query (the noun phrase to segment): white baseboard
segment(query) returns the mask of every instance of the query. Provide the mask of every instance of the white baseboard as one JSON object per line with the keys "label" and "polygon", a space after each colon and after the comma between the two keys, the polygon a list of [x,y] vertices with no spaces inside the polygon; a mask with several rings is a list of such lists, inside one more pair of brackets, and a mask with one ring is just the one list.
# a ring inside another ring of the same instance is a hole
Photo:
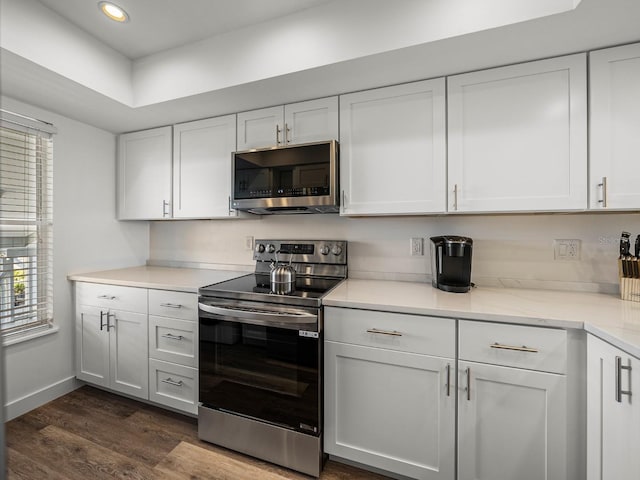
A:
{"label": "white baseboard", "polygon": [[6,404],[5,411],[6,416],[5,421],[9,421],[72,391],[83,385],[83,383],[78,381],[74,376],[62,380],[22,397],[12,401]]}

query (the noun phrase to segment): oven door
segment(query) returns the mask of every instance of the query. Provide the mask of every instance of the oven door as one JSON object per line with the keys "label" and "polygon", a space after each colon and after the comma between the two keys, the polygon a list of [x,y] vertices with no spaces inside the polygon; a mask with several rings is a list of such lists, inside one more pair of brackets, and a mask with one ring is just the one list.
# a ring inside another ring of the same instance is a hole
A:
{"label": "oven door", "polygon": [[321,388],[321,340],[319,332],[318,309],[290,308],[253,302],[233,301],[200,297],[199,306],[199,400],[204,406],[262,421],[309,434],[319,435],[321,428],[320,410]]}

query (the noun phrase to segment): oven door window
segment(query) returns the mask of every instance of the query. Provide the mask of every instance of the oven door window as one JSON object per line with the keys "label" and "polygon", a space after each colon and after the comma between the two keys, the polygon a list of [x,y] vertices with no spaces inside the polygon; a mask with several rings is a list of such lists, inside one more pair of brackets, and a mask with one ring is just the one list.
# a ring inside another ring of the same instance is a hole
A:
{"label": "oven door window", "polygon": [[200,401],[206,406],[253,418],[307,433],[319,434],[319,377],[320,339],[300,335],[298,330],[294,330],[201,318],[200,323],[199,374]]}

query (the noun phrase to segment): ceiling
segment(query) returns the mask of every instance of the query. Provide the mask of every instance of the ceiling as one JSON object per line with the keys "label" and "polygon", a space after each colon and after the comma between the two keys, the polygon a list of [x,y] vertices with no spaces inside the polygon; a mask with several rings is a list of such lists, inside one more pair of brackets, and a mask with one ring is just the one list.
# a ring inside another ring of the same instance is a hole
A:
{"label": "ceiling", "polygon": [[[383,86],[639,41],[640,0],[186,0],[117,0],[131,14],[131,21],[123,25],[108,22],[99,12],[96,0],[0,0],[0,91],[5,99],[16,100],[116,133],[120,133]],[[38,30],[37,37],[23,34]]]}
{"label": "ceiling", "polygon": [[130,15],[130,22],[123,24],[111,21],[100,12],[97,0],[38,0],[43,4],[78,27],[84,30],[126,57],[132,60],[242,28],[270,20],[333,1],[333,0],[118,0],[113,1]]}

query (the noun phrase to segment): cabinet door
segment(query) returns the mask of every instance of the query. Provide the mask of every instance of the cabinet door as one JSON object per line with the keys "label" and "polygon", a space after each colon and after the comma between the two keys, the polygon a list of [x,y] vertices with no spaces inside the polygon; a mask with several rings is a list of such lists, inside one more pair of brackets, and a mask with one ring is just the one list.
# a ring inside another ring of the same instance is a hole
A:
{"label": "cabinet door", "polygon": [[455,428],[455,389],[447,380],[454,380],[453,368],[455,364],[454,360],[333,342],[325,342],[325,452],[347,459],[413,478],[450,480],[454,476]]}
{"label": "cabinet door", "polygon": [[465,362],[459,362],[458,445],[458,480],[542,480],[566,478],[566,376],[512,368]]}
{"label": "cabinet door", "polygon": [[110,388],[117,391],[141,398],[148,398],[148,331],[146,314],[118,311],[113,311],[109,313],[110,353],[110,371],[111,375]]}
{"label": "cabinet door", "polygon": [[106,317],[107,309],[102,310],[97,307],[78,305],[76,313],[76,378],[104,387],[109,387],[109,335],[106,325]]}
{"label": "cabinet door", "polygon": [[172,126],[120,135],[118,141],[118,219],[159,219],[171,217],[171,179],[172,157]]}
{"label": "cabinet door", "polygon": [[640,207],[640,173],[638,155],[640,151],[640,84],[640,44],[633,44],[590,53],[590,98],[591,102],[590,123],[590,208],[620,209]]}
{"label": "cabinet door", "polygon": [[431,80],[349,94],[340,97],[341,185],[343,189],[343,203],[340,210],[342,215],[409,214],[443,212],[445,208],[445,174],[446,156],[445,133],[445,86],[444,79]]}
{"label": "cabinet door", "polygon": [[237,114],[237,150],[241,151],[250,149],[276,146],[283,145],[285,141],[283,129],[284,121],[284,106],[276,106]]}
{"label": "cabinet door", "polygon": [[[640,359],[635,358],[588,334],[587,379],[587,480],[627,479],[638,478],[640,474],[640,404],[636,397],[640,388]],[[633,395],[622,394],[619,398],[616,394],[618,389],[622,391],[631,391]],[[620,357],[620,365],[616,361],[616,357]],[[624,368],[618,369],[629,365],[631,370]],[[620,384],[615,380],[619,375]]]}
{"label": "cabinet door", "polygon": [[489,211],[543,211],[585,209],[587,205],[587,150],[586,59],[585,54],[579,54],[448,77],[448,210],[466,212]]}
{"label": "cabinet door", "polygon": [[231,155],[236,146],[236,115],[226,116],[181,124],[174,126],[173,187],[173,218],[205,218],[230,216],[231,162]]}
{"label": "cabinet door", "polygon": [[338,139],[338,96],[320,99],[291,104],[285,106],[285,113],[284,136],[286,144],[297,144]]}

